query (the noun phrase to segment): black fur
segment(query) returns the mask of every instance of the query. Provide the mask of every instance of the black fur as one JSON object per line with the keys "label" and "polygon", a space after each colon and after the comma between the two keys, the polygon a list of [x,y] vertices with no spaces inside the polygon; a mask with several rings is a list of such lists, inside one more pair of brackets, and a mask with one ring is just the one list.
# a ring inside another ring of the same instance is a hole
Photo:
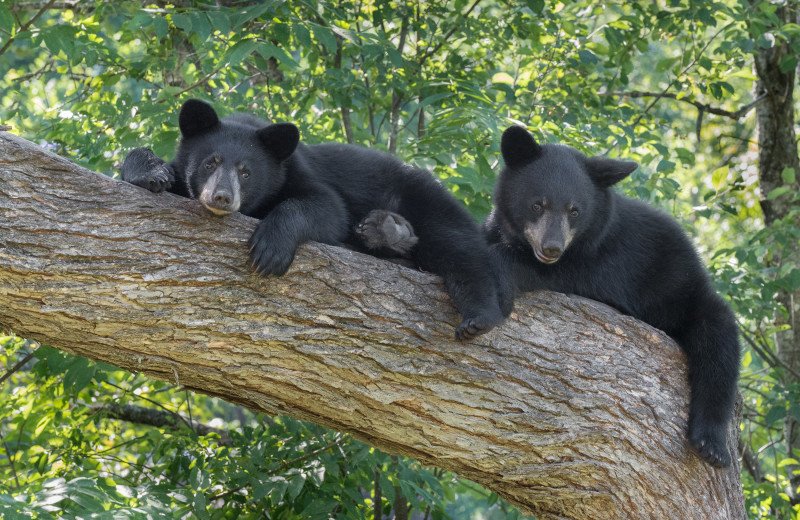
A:
{"label": "black fur", "polygon": [[491,273],[486,242],[470,215],[428,171],[412,167],[388,154],[355,146],[334,143],[306,146],[299,142],[299,130],[290,123],[269,124],[249,114],[236,114],[219,119],[211,106],[199,100],[188,100],[182,107],[178,120],[182,136],[175,159],[168,164],[145,148],[135,149],[124,161],[121,174],[124,180],[156,192],[164,190],[199,199],[211,211],[221,214],[237,211],[261,220],[250,241],[252,265],[263,275],[283,275],[292,263],[297,246],[310,240],[365,249],[365,244],[356,231],[358,223],[372,225],[368,218],[372,210],[385,210],[401,215],[416,233],[417,243],[409,254],[417,266],[441,276],[463,319],[454,332],[458,339],[467,339],[489,330],[502,320],[496,288]]}
{"label": "black fur", "polygon": [[715,466],[728,466],[731,460],[725,437],[731,420],[737,384],[739,361],[738,327],[732,311],[713,290],[708,275],[689,239],[674,219],[640,201],[626,198],[609,188],[637,168],[637,164],[603,158],[589,158],[571,148],[559,145],[539,145],[523,128],[511,127],[503,134],[502,153],[507,166],[499,176],[494,195],[495,208],[484,225],[501,287],[503,313],[510,313],[514,294],[541,289],[574,294],[597,300],[659,328],[674,338],[688,355],[691,392],[688,431],[689,442],[704,459]]}

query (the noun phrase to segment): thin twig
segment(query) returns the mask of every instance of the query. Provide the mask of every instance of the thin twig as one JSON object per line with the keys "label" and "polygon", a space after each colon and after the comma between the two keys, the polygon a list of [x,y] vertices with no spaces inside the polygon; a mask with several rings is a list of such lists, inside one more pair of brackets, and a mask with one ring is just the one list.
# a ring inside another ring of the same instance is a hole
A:
{"label": "thin twig", "polygon": [[461,22],[468,17],[481,0],[475,0],[475,1],[466,12],[462,13],[457,21],[450,30],[444,36],[435,47],[421,56],[419,63],[421,65],[429,58],[434,55],[461,26]]}
{"label": "thin twig", "polygon": [[[20,369],[35,355],[35,351],[33,351],[20,361],[13,367],[0,377],[0,385],[9,378],[16,372]],[[0,130],[4,130],[6,128],[11,129],[11,127],[4,127],[0,126]]]}
{"label": "thin twig", "polygon": [[779,366],[789,372],[800,381],[800,373],[787,364],[774,354],[762,348],[751,338],[750,338],[745,330],[740,328],[742,336],[755,351],[767,362],[772,366]]}
{"label": "thin twig", "polygon": [[7,442],[3,441],[3,445],[4,445],[9,462],[11,470],[13,474],[16,484],[16,488],[18,489],[20,488],[20,484],[17,472],[15,467],[14,460],[14,456],[16,455],[16,451],[13,456],[7,443]]}

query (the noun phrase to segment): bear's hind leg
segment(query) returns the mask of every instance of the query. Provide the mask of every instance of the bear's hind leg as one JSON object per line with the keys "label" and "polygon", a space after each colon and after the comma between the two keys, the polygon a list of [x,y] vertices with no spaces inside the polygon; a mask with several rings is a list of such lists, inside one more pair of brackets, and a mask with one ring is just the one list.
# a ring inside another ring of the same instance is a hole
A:
{"label": "bear's hind leg", "polygon": [[678,341],[687,353],[689,364],[689,378],[691,392],[688,427],[688,436],[690,444],[704,460],[717,467],[725,467],[731,464],[731,452],[727,445],[727,434],[732,418],[737,386],[740,356],[738,338],[738,327],[732,312],[715,293],[708,298],[707,304],[698,306],[693,324]]}
{"label": "bear's hind leg", "polygon": [[376,209],[371,211],[355,228],[355,232],[364,246],[369,250],[388,255],[396,255],[403,258],[410,258],[412,250],[417,243],[418,239],[411,224],[400,214],[385,210]]}
{"label": "bear's hind leg", "polygon": [[487,332],[500,323],[504,317],[499,306],[497,284],[491,267],[487,244],[481,231],[466,211],[447,194],[431,190],[427,193],[420,194],[402,205],[399,212],[409,220],[419,239],[413,250],[413,259],[419,267],[442,277],[450,296],[461,315],[462,321],[456,326],[455,337],[459,340],[467,340]]}

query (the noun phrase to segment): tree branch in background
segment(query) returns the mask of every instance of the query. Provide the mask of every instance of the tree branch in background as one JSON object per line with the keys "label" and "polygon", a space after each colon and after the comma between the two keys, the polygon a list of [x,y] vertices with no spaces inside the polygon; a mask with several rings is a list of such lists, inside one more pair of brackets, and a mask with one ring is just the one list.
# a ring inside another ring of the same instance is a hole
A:
{"label": "tree branch in background", "polygon": [[602,96],[612,96],[636,98],[647,98],[652,97],[667,98],[690,104],[705,112],[737,120],[743,117],[759,103],[763,101],[767,96],[764,92],[751,102],[735,111],[730,111],[711,106],[711,105],[694,100],[688,97],[666,92],[662,93],[639,91],[616,91],[612,92],[598,93]]}
{"label": "tree branch in background", "polygon": [[220,435],[220,444],[226,446],[232,446],[232,441],[227,431],[185,418],[176,413],[132,405],[108,404],[104,405],[93,405],[88,407],[91,412],[97,414],[102,414],[107,417],[128,422],[161,428],[166,428],[177,430],[188,426],[199,435],[203,436],[213,433]]}

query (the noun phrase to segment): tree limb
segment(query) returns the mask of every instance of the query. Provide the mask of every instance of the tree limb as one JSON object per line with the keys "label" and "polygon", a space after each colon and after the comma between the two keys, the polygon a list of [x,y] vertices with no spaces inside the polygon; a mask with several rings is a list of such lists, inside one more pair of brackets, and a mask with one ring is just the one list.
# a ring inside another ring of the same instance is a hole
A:
{"label": "tree limb", "polygon": [[651,97],[672,99],[693,105],[698,108],[699,111],[721,116],[736,120],[740,119],[746,115],[753,108],[767,97],[767,93],[763,93],[751,102],[735,111],[729,111],[712,106],[708,104],[697,101],[687,97],[680,97],[676,94],[665,92],[658,93],[654,92],[638,91],[615,91],[598,94],[604,96],[612,96],[636,98],[647,98]]}
{"label": "tree limb", "polygon": [[[517,301],[516,312],[503,325],[470,343],[451,340],[458,315],[437,277],[340,248],[317,244],[302,246],[287,276],[267,279],[256,276],[247,265],[247,240],[257,222],[238,214],[220,218],[208,214],[198,202],[166,194],[157,195],[82,168],[11,134],[0,135],[0,328],[67,351],[272,414],[287,414],[344,432],[388,452],[410,456],[482,484],[542,520],[648,518],[745,519],[738,463],[727,469],[714,469],[692,454],[685,437],[688,397],[685,360],[677,346],[663,333],[591,300],[552,293],[535,293]],[[735,454],[738,429],[731,424],[729,445]]]}
{"label": "tree limb", "polygon": [[133,405],[120,405],[115,403],[102,405],[92,405],[87,408],[92,412],[97,414],[101,413],[108,417],[119,420],[161,428],[167,428],[175,430],[185,427],[189,427],[200,435],[207,435],[214,432],[220,435],[220,444],[227,446],[233,445],[231,439],[227,431],[185,418],[176,413]]}

